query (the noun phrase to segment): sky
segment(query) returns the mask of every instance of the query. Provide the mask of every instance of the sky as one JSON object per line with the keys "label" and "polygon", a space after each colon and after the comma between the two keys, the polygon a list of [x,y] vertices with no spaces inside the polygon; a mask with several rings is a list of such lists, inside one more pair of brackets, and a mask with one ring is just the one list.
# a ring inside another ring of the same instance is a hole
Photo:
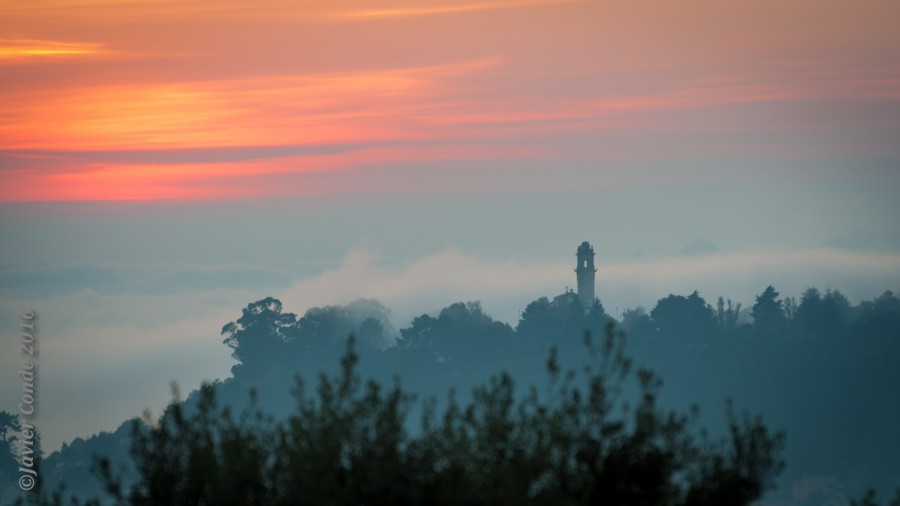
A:
{"label": "sky", "polygon": [[[588,239],[598,252],[598,295],[611,313],[696,289],[712,303],[720,294],[748,304],[771,282],[786,296],[798,296],[807,286],[841,289],[854,303],[900,287],[900,34],[895,30],[900,8],[896,1],[748,1],[555,0],[283,1],[0,0],[0,330],[6,350],[0,353],[0,409],[14,410],[20,393],[15,342],[19,310],[34,306],[40,314],[41,422],[48,449],[164,405],[172,379],[190,391],[204,379],[226,378],[232,363],[217,331],[253,300],[274,294],[293,312],[374,296],[392,308],[397,329],[413,317],[458,300],[480,299],[490,315],[513,324],[528,301],[572,287],[576,245]],[[696,238],[714,243],[718,251],[699,258],[675,254]]]}

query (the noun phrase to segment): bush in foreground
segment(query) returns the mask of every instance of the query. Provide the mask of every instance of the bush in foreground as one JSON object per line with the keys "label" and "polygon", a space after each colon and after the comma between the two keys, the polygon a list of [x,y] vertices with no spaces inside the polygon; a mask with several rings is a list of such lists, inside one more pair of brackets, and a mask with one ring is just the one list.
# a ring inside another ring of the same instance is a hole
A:
{"label": "bush in foreground", "polygon": [[[686,414],[664,411],[656,405],[661,382],[649,370],[634,371],[623,352],[624,336],[609,330],[602,343],[593,343],[588,334],[585,339],[589,360],[585,369],[562,371],[553,352],[547,361],[548,387],[542,395],[533,387],[523,394],[516,393],[512,379],[504,373],[493,377],[473,392],[472,400],[462,404],[451,395],[439,413],[433,400],[421,403],[422,423],[411,431],[408,419],[417,401],[396,382],[390,388],[372,381],[364,383],[355,371],[357,361],[352,338],[342,361],[342,372],[335,377],[322,376],[313,394],[298,377],[294,393],[298,407],[288,419],[275,421],[252,406],[237,416],[218,406],[212,386],[202,388],[197,409],[189,413],[176,401],[159,420],[134,425],[132,453],[138,478],[126,486],[107,462],[97,461],[97,469],[114,503],[142,505],[420,504],[439,505],[479,504],[554,505],[599,504],[630,505],[743,505],[761,497],[782,467],[783,434],[770,432],[758,417],[729,415],[728,436],[713,442],[696,425],[696,409]],[[623,391],[636,381],[639,397],[629,404]]]}

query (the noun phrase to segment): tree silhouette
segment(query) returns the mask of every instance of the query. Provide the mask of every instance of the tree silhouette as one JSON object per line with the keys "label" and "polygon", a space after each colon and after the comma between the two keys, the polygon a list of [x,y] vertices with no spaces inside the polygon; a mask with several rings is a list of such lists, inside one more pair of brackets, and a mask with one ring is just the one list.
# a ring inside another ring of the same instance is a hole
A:
{"label": "tree silhouette", "polygon": [[862,335],[881,340],[897,340],[897,329],[900,329],[900,300],[890,291],[886,291],[873,301],[863,302],[858,309],[859,316],[857,320],[851,323],[851,327],[853,335]]}
{"label": "tree silhouette", "polygon": [[787,321],[782,304],[782,301],[778,300],[779,292],[777,292],[771,284],[761,294],[756,297],[756,302],[751,309],[751,314],[754,320],[753,324],[756,329],[765,335],[769,335],[783,331],[786,327]]}
{"label": "tree silhouette", "polygon": [[289,333],[296,323],[296,316],[292,313],[282,313],[282,303],[277,299],[269,297],[249,304],[242,311],[241,318],[224,326],[221,331],[222,335],[226,336],[223,342],[233,350],[232,356],[243,365],[255,368],[264,363],[278,360],[282,355],[285,349],[285,343],[291,339]]}
{"label": "tree silhouette", "polygon": [[628,335],[638,338],[645,337],[652,335],[655,330],[654,324],[643,307],[638,307],[631,309],[627,309],[623,312],[622,317],[621,325]]}
{"label": "tree silhouette", "polygon": [[827,290],[822,299],[821,308],[821,317],[818,330],[820,334],[825,337],[836,337],[844,335],[847,327],[846,321],[851,311],[849,302],[845,296],[840,292],[836,290]]}
{"label": "tree silhouette", "polygon": [[11,487],[19,467],[16,448],[17,435],[21,430],[21,424],[18,416],[5,411],[0,411],[0,499],[2,499],[7,487]]}
{"label": "tree silhouette", "polygon": [[741,303],[735,303],[729,298],[727,301],[727,309],[724,298],[720,296],[718,299],[717,304],[716,318],[719,329],[723,331],[731,331],[737,328],[740,322],[740,316],[742,305]]}
{"label": "tree silhouette", "polygon": [[[516,330],[519,339],[529,343],[560,344],[568,342],[576,342],[585,330],[600,334],[611,319],[597,297],[587,310],[574,292],[568,292],[556,297],[552,300],[542,297],[528,304],[520,317]],[[545,349],[539,345],[538,349]]]}
{"label": "tree silhouette", "polygon": [[[295,393],[297,408],[289,420],[274,421],[252,406],[235,418],[228,408],[218,408],[212,387],[203,387],[197,410],[189,415],[179,403],[173,403],[162,418],[134,424],[132,451],[138,472],[137,482],[125,487],[105,460],[96,466],[114,500],[125,505],[349,504],[450,505],[466,504],[567,505],[590,504],[694,505],[748,504],[764,492],[781,468],[782,434],[772,434],[757,417],[730,415],[728,436],[720,441],[709,440],[696,428],[696,410],[685,415],[660,409],[655,402],[662,382],[648,370],[635,371],[624,353],[624,336],[610,330],[600,344],[585,335],[586,351],[590,360],[581,373],[561,369],[553,352],[547,362],[550,388],[545,396],[532,387],[525,395],[516,393],[513,380],[504,372],[476,388],[471,401],[462,405],[452,397],[439,417],[433,401],[425,402],[420,428],[411,433],[407,418],[415,399],[396,383],[389,388],[373,381],[364,383],[356,372],[357,357],[351,338],[338,376],[322,376],[313,395],[298,378]],[[640,391],[636,402],[629,403],[625,392],[634,381]]]}
{"label": "tree silhouette", "polygon": [[[370,299],[358,299],[346,305],[334,305],[310,308],[297,322],[293,334],[287,342],[297,358],[312,351],[336,347],[337,355],[342,351],[345,338],[351,333],[366,337],[360,342],[365,349],[382,349],[388,345],[387,334],[393,331],[388,318],[389,310],[376,300]],[[377,332],[376,323],[381,326],[381,331]]]}
{"label": "tree silhouette", "polygon": [[818,334],[821,328],[822,314],[823,313],[821,292],[816,288],[810,286],[802,295],[796,311],[794,321],[799,332],[806,336],[812,336]]}
{"label": "tree silhouette", "polygon": [[[863,498],[851,501],[851,506],[878,506],[882,503],[878,502],[877,496],[874,490],[869,489]],[[884,503],[887,506],[900,506],[900,489],[897,489],[893,498],[889,503]]]}
{"label": "tree silhouette", "polygon": [[502,354],[512,341],[513,331],[508,325],[495,321],[483,311],[480,302],[456,302],[442,309],[436,318],[428,315],[416,317],[409,328],[401,329],[401,338],[399,344],[402,348],[428,350],[438,361],[452,361],[471,354],[472,350],[478,349],[481,357]]}
{"label": "tree silhouette", "polygon": [[709,336],[714,327],[714,315],[712,309],[699,294],[697,290],[687,296],[679,296],[671,294],[665,298],[659,300],[656,306],[651,310],[650,315],[658,331],[662,335],[683,338],[700,338]]}
{"label": "tree silhouette", "polygon": [[542,297],[529,303],[521,314],[516,329],[516,331],[522,339],[545,339],[549,336],[558,331],[556,327],[556,316],[553,314],[551,301],[546,297]]}

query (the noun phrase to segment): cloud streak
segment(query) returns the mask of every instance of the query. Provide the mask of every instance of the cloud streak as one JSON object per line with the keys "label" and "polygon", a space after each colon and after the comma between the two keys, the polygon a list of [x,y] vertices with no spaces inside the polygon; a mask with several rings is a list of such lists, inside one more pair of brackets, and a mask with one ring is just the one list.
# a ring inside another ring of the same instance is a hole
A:
{"label": "cloud streak", "polygon": [[[481,59],[444,65],[349,73],[273,76],[266,79],[210,81],[165,85],[136,85],[77,89],[62,99],[50,97],[46,103],[15,99],[15,93],[0,101],[9,106],[0,127],[6,162],[0,171],[8,182],[0,195],[2,200],[119,200],[232,198],[358,191],[353,185],[316,184],[303,173],[356,170],[418,161],[429,163],[464,159],[484,162],[501,158],[589,161],[598,155],[593,145],[563,149],[557,143],[568,136],[597,134],[634,137],[692,132],[719,135],[747,130],[745,126],[732,127],[715,120],[717,112],[752,104],[821,100],[828,92],[820,89],[810,95],[800,83],[721,84],[643,94],[617,95],[583,99],[488,99],[459,96],[466,79],[502,65],[496,59]],[[645,156],[616,149],[604,151],[604,158]],[[875,93],[891,87],[883,81],[866,82]],[[781,129],[823,128],[794,123],[779,125]],[[285,185],[285,174],[293,174],[294,184]],[[718,146],[723,156],[736,148]]]}
{"label": "cloud streak", "polygon": [[461,3],[423,6],[419,5],[412,5],[405,7],[354,10],[340,13],[337,17],[350,18],[376,19],[383,18],[399,18],[450,14],[471,13],[492,10],[501,10],[535,6],[544,5],[556,5],[583,2],[587,0],[519,0],[517,1],[483,2]]}
{"label": "cloud streak", "polygon": [[447,80],[495,65],[496,60],[480,59],[445,65],[343,73],[279,76],[168,84],[144,84],[86,87],[63,94],[51,93],[35,101],[32,91],[9,95],[0,100],[6,111],[0,123],[0,149],[46,149],[65,150],[229,147],[295,144],[318,145],[415,137],[416,118],[434,111],[439,96],[447,94]]}
{"label": "cloud streak", "polygon": [[100,44],[93,43],[24,39],[0,39],[0,64],[32,61],[37,59],[100,55],[112,53]]}

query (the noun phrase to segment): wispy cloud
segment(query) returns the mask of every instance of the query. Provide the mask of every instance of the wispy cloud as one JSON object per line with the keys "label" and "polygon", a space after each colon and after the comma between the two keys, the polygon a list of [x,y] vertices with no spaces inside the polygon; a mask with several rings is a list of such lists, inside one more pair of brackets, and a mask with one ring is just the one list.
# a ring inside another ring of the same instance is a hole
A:
{"label": "wispy cloud", "polygon": [[314,144],[326,144],[393,139],[402,131],[406,137],[413,137],[417,118],[434,107],[434,103],[448,93],[448,80],[496,65],[496,59],[479,59],[444,65],[363,71],[163,84],[140,84],[83,87],[64,94],[49,92],[38,101],[31,91],[23,92],[28,98],[11,94],[0,99],[6,113],[0,120],[0,149],[63,149],[158,148]]}
{"label": "wispy cloud", "polygon": [[[90,155],[30,158],[27,154],[25,168],[16,169],[17,157],[6,157],[12,169],[0,171],[7,185],[0,188],[0,201],[117,201],[191,199],[197,200],[325,194],[352,194],[386,190],[415,191],[417,187],[399,183],[395,178],[368,177],[362,173],[372,166],[408,166],[412,164],[468,160],[485,161],[545,157],[541,150],[525,146],[451,144],[450,143],[420,145],[386,145],[371,147],[346,147],[328,152],[286,156],[277,155],[265,156],[265,149],[259,150],[261,157],[232,161],[218,161],[214,154],[209,161],[182,163],[178,161],[144,163],[141,158],[155,158],[153,153],[140,153],[130,156],[125,151],[111,155],[123,160],[117,163],[98,163],[80,158]],[[163,158],[177,155],[166,151]],[[186,157],[203,156],[187,152]]]}
{"label": "wispy cloud", "polygon": [[[707,84],[640,94],[608,94],[580,99],[520,97],[486,98],[468,97],[454,80],[498,66],[500,60],[487,58],[444,65],[354,72],[179,83],[84,87],[63,95],[51,94],[38,101],[33,92],[11,93],[1,100],[7,116],[0,121],[1,149],[12,150],[159,149],[281,145],[303,145],[410,140],[430,137],[455,138],[467,136],[465,131],[433,130],[443,126],[490,126],[497,138],[519,133],[518,127],[539,125],[538,133],[573,127],[551,124],[588,120],[610,120],[610,127],[622,127],[621,118],[660,112],[703,109],[759,102],[832,99],[853,96],[896,94],[896,80],[870,80],[814,88],[803,81],[785,82]],[[467,137],[484,138],[485,131],[472,131]],[[598,126],[593,123],[580,126],[589,129]]]}
{"label": "wispy cloud", "polygon": [[444,14],[450,14],[519,8],[540,5],[552,5],[584,2],[585,0],[514,0],[512,1],[481,2],[433,4],[427,6],[417,5],[411,5],[399,7],[390,7],[354,10],[341,13],[338,17],[353,18],[389,18],[439,15]]}
{"label": "wispy cloud", "polygon": [[[351,183],[278,176],[352,170],[403,163],[514,158],[532,161],[553,156],[558,160],[585,161],[596,159],[599,145],[606,160],[644,157],[599,139],[582,146],[559,147],[563,139],[576,135],[637,136],[664,133],[706,132],[712,135],[747,129],[743,123],[722,124],[717,113],[748,104],[776,104],[810,102],[846,94],[846,82],[834,89],[805,90],[803,82],[698,83],[694,86],[636,94],[611,93],[579,99],[523,97],[486,98],[468,95],[465,80],[501,66],[498,59],[478,59],[443,65],[367,71],[192,82],[172,84],[139,84],[77,89],[64,96],[48,96],[46,102],[18,100],[14,92],[0,99],[8,112],[0,121],[0,148],[5,148],[1,173],[7,179],[0,200],[126,200],[247,197],[355,191]],[[840,119],[837,124],[814,124],[790,118],[768,130],[841,129],[850,119]],[[879,93],[889,87],[880,80],[858,84]],[[706,150],[724,155],[739,149],[722,144]],[[679,154],[690,153],[693,146],[678,146]]]}
{"label": "wispy cloud", "polygon": [[58,58],[108,54],[112,52],[100,44],[92,43],[26,39],[0,39],[0,63],[20,62],[51,58]]}

